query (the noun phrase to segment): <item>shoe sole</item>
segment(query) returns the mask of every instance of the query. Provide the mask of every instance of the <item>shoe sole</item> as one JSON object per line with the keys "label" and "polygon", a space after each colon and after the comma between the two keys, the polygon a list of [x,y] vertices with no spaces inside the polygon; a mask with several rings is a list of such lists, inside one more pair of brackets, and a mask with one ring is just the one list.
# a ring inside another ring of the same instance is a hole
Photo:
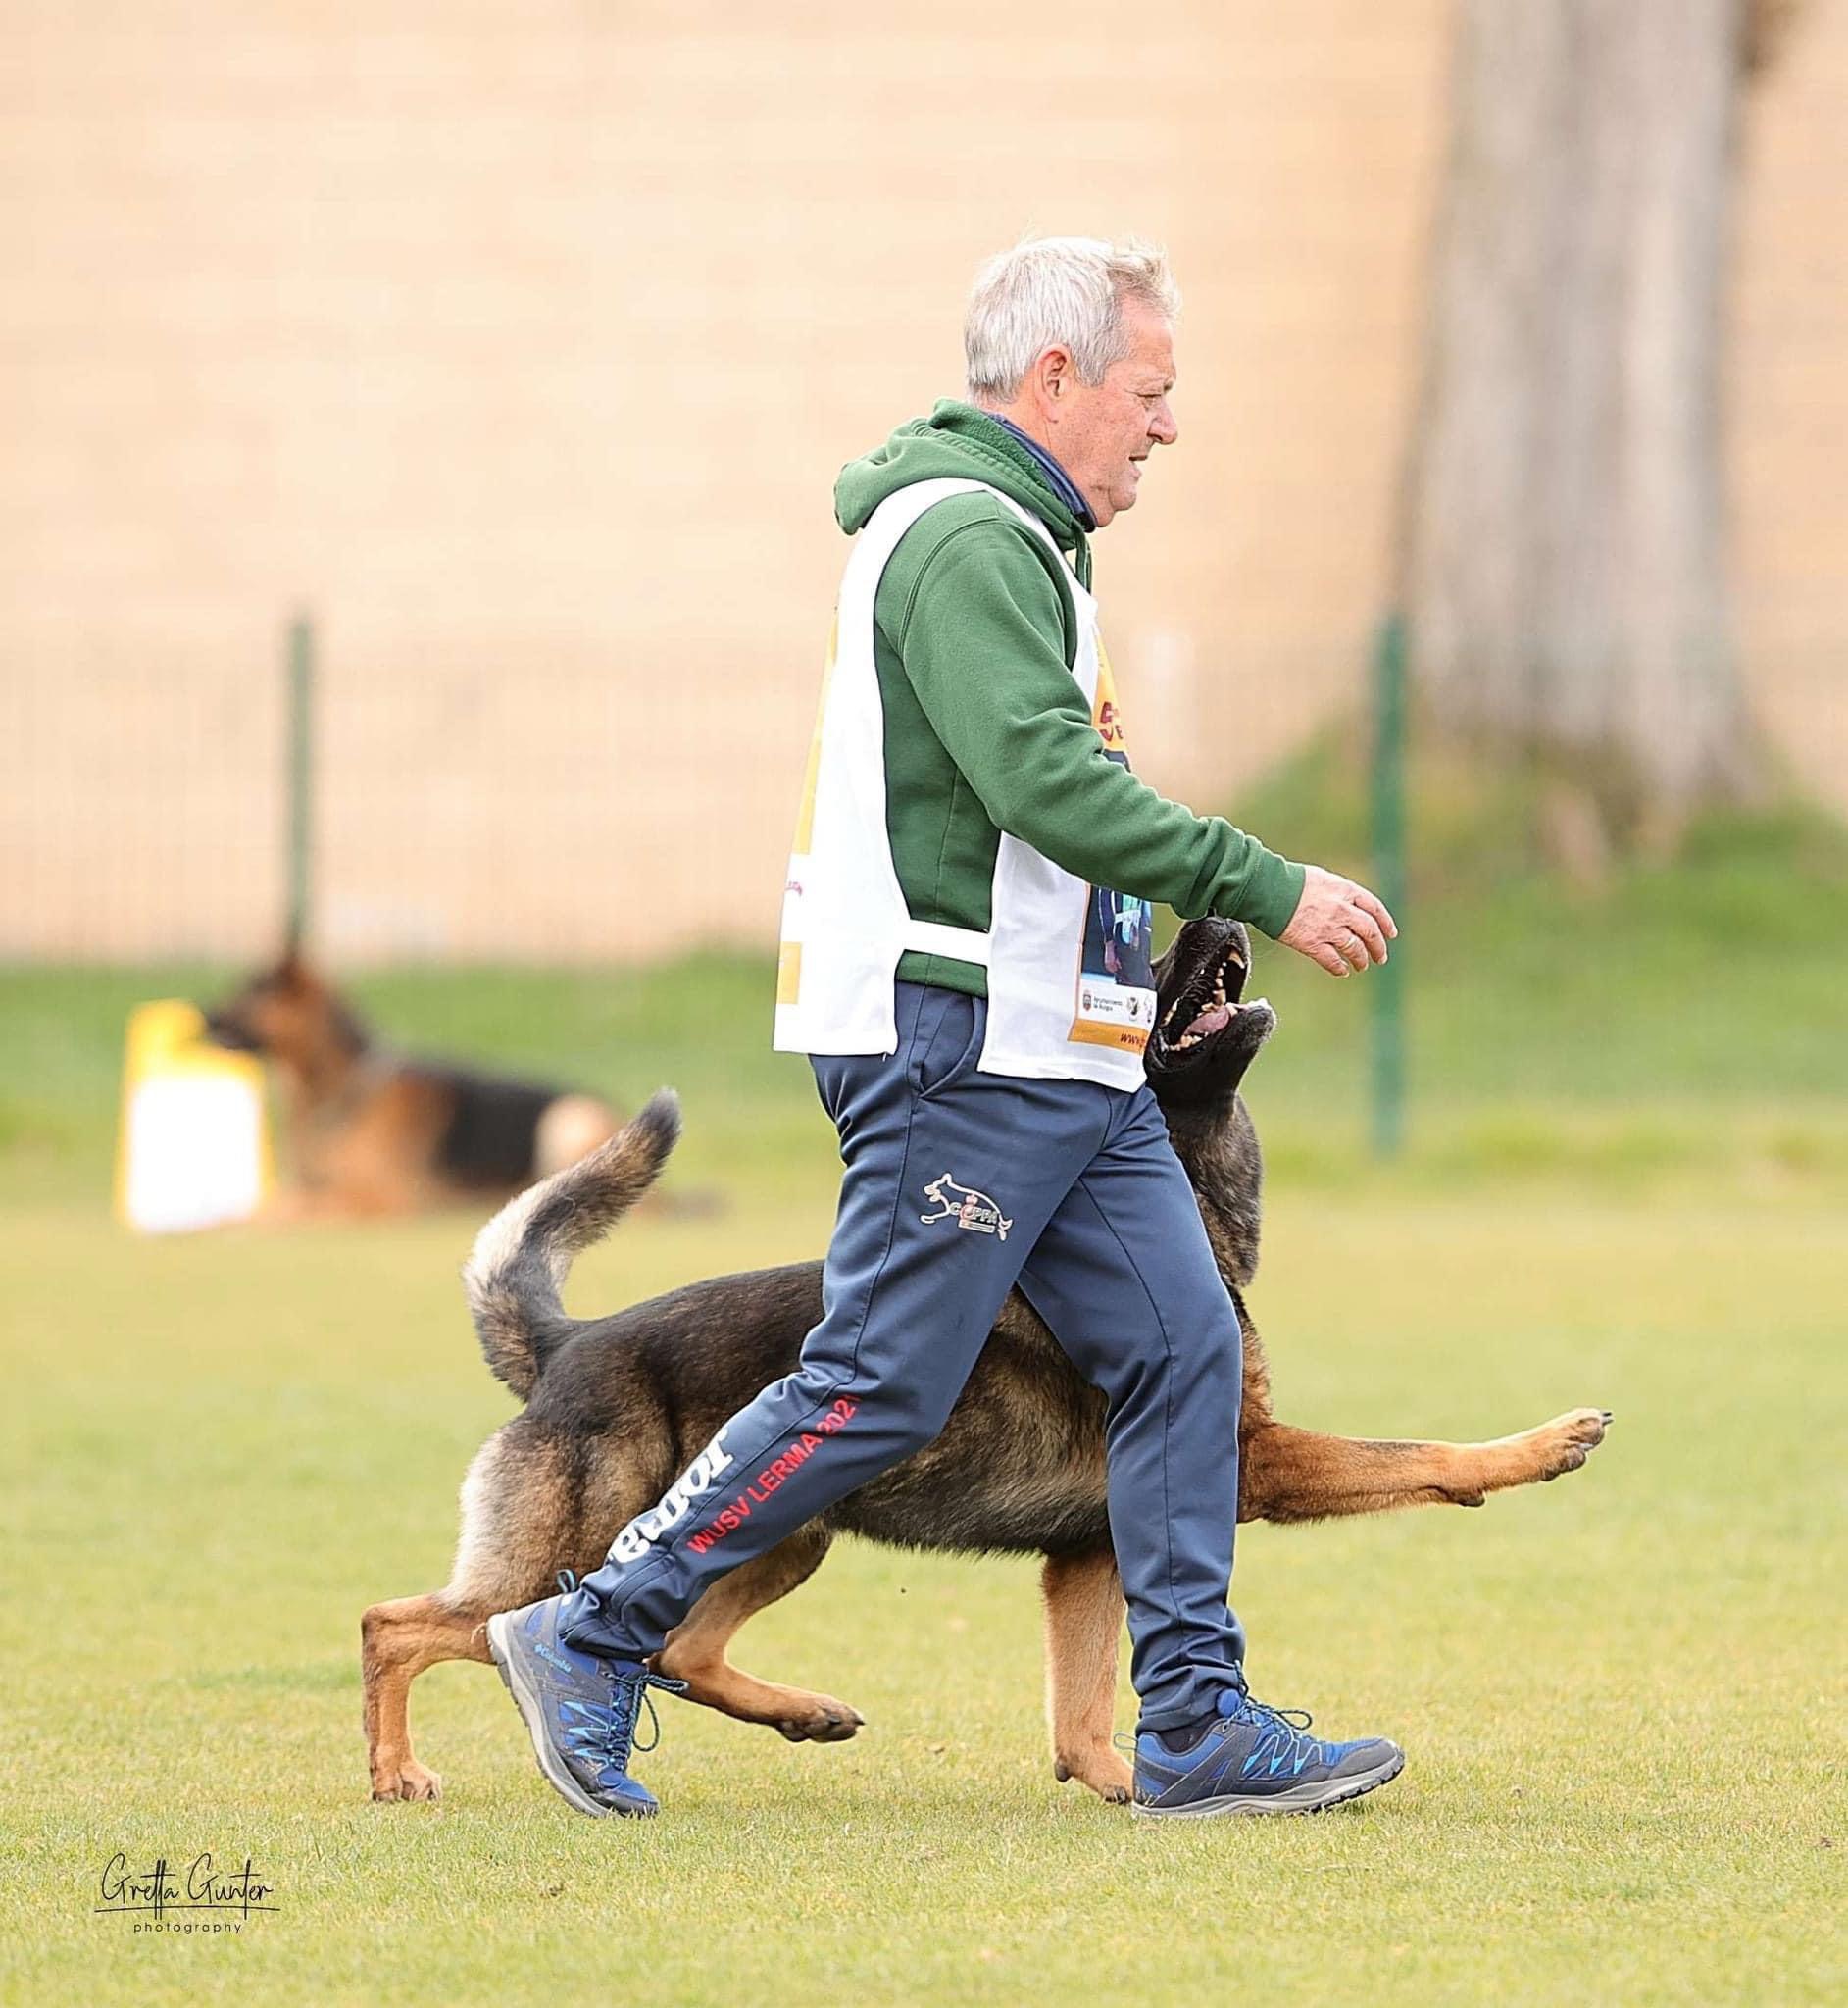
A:
{"label": "shoe sole", "polygon": [[614,1806],[591,1797],[558,1757],[545,1731],[543,1698],[530,1686],[519,1669],[518,1660],[507,1641],[508,1613],[489,1618],[487,1632],[491,1657],[527,1729],[540,1770],[546,1779],[574,1809],[590,1817],[650,1817],[654,1808]]}
{"label": "shoe sole", "polygon": [[1392,1782],[1405,1767],[1404,1752],[1399,1751],[1372,1772],[1337,1782],[1333,1790],[1328,1783],[1296,1786],[1279,1793],[1264,1795],[1224,1796],[1173,1807],[1135,1803],[1131,1809],[1136,1818],[1177,1820],[1237,1816],[1280,1816],[1316,1814],[1350,1801]]}

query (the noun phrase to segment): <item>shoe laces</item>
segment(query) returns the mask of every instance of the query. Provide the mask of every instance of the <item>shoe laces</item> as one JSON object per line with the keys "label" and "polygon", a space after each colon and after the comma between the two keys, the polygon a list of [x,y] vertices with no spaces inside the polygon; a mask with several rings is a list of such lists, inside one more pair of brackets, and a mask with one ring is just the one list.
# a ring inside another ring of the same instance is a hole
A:
{"label": "shoe laces", "polygon": [[[612,1691],[609,1710],[579,1732],[583,1751],[619,1773],[625,1773],[630,1754],[646,1754],[658,1746],[660,1735],[659,1720],[649,1690],[656,1687],[671,1693],[685,1693],[688,1682],[662,1676],[645,1667],[625,1670],[607,1660],[599,1663]],[[579,1584],[573,1571],[561,1570],[557,1579],[562,1594],[574,1594]],[[638,1741],[636,1732],[645,1712],[651,1732],[648,1742]]]}
{"label": "shoe laces", "polygon": [[[1280,1709],[1258,1702],[1241,1686],[1231,1690],[1238,1695],[1238,1707],[1221,1714],[1219,1720],[1245,1725],[1282,1740],[1286,1748],[1293,1749],[1299,1742],[1310,1741],[1320,1754],[1323,1745],[1307,1733],[1314,1719],[1308,1710]],[[1115,1748],[1133,1759],[1137,1754],[1138,1738],[1129,1732],[1117,1732],[1112,1739]]]}
{"label": "shoe laces", "polygon": [[[674,1693],[684,1692],[688,1683],[654,1674],[651,1670],[621,1671],[611,1668],[607,1675],[612,1686],[612,1704],[605,1718],[585,1740],[586,1749],[618,1772],[625,1772],[630,1754],[645,1754],[657,1747],[660,1736],[659,1720],[648,1689],[656,1687]],[[650,1732],[647,1741],[640,1740],[637,1733],[645,1714]]]}
{"label": "shoe laces", "polygon": [[1238,1697],[1238,1706],[1225,1718],[1251,1728],[1272,1740],[1260,1744],[1260,1750],[1270,1753],[1279,1749],[1284,1756],[1300,1756],[1305,1743],[1316,1760],[1324,1760],[1325,1746],[1308,1733],[1314,1718],[1307,1710],[1277,1708],[1259,1702],[1242,1685],[1232,1690]]}
{"label": "shoe laces", "polygon": [[1240,1697],[1240,1705],[1231,1718],[1291,1734],[1301,1734],[1311,1728],[1314,1719],[1308,1710],[1277,1708],[1259,1702],[1244,1689],[1236,1689]]}

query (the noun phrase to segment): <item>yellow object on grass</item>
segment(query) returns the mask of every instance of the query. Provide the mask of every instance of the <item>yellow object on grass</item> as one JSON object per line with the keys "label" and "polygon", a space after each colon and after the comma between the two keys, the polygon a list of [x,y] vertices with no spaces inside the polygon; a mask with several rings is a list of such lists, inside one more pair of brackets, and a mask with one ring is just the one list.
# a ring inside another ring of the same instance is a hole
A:
{"label": "yellow object on grass", "polygon": [[261,1065],[253,1058],[207,1042],[203,1014],[187,1000],[168,999],[137,1005],[128,1018],[115,1197],[116,1216],[130,1229],[147,1233],[182,1231],[248,1219],[258,1212],[271,1184]]}

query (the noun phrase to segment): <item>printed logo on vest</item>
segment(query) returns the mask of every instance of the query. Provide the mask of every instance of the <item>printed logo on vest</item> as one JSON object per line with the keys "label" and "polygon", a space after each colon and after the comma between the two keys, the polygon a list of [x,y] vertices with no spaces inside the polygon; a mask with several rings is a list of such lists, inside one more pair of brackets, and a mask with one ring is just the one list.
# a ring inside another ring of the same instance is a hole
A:
{"label": "printed logo on vest", "polygon": [[919,1216],[922,1225],[952,1219],[960,1229],[993,1235],[1004,1242],[1014,1221],[1003,1217],[996,1202],[983,1193],[958,1183],[948,1172],[924,1186],[924,1195],[940,1210]]}

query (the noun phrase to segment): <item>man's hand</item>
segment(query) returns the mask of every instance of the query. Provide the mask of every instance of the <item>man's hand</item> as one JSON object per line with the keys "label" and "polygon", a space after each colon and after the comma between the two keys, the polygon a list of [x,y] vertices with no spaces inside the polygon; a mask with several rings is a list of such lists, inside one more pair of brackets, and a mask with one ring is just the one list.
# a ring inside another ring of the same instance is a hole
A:
{"label": "man's hand", "polygon": [[1280,938],[1283,943],[1308,957],[1330,974],[1342,978],[1387,960],[1387,940],[1397,937],[1397,927],[1384,905],[1371,891],[1351,880],[1312,865],[1306,868],[1306,884],[1292,918]]}

